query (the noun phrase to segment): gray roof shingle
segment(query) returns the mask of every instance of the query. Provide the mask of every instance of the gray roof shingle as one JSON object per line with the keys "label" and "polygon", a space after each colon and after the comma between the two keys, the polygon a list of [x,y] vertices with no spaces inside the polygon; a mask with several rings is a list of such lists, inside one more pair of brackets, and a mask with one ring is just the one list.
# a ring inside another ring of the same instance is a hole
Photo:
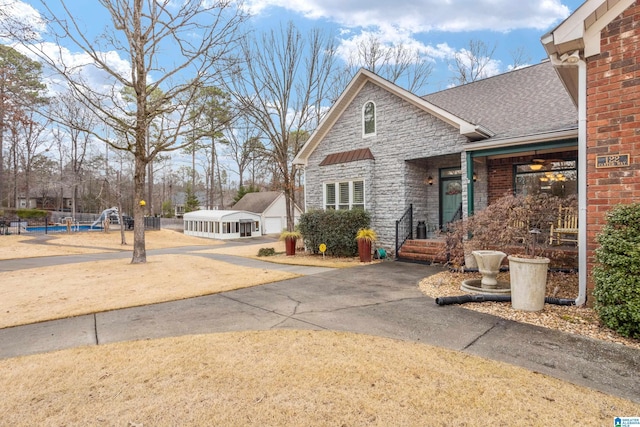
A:
{"label": "gray roof shingle", "polygon": [[546,61],[539,64],[519,69],[464,85],[448,89],[424,96],[423,99],[471,123],[483,126],[494,134],[491,139],[514,138],[556,131],[577,129],[577,109],[550,62]]}
{"label": "gray roof shingle", "polygon": [[254,192],[245,194],[232,208],[234,210],[241,210],[261,214],[283,193],[276,191],[267,191],[265,192]]}

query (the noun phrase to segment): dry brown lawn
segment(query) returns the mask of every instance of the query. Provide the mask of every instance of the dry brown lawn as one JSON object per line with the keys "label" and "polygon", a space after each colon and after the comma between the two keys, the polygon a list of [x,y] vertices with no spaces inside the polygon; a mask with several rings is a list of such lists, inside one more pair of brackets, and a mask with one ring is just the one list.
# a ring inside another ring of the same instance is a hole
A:
{"label": "dry brown lawn", "polygon": [[[527,425],[610,425],[614,417],[640,415],[640,405],[512,366],[422,344],[347,333],[307,331],[269,331],[203,335],[102,345],[0,360],[0,426],[69,425],[142,426],[261,425]],[[175,285],[205,281],[201,277],[211,277],[211,286],[188,293],[214,293],[222,289],[213,276],[228,274],[231,266],[192,255],[170,256],[151,256],[146,265],[130,265],[129,259],[0,273],[0,312],[4,326],[46,317],[41,306],[58,317],[95,309],[106,300],[118,301],[114,306],[143,304],[148,294],[164,295],[164,300],[186,297],[186,289],[173,295]],[[32,245],[17,238],[5,246],[7,236],[0,236],[0,254],[25,245],[32,256],[62,254],[69,250],[120,250],[118,233],[91,235],[90,242],[64,235],[45,245]],[[216,242],[203,239],[190,238],[174,231],[147,233],[147,248],[198,245],[208,252]],[[255,276],[257,282],[279,280],[273,271],[244,271],[239,283]],[[67,289],[65,294],[49,289],[51,284]],[[241,245],[246,254],[250,257],[256,248]],[[21,320],[18,312],[31,313]],[[235,280],[232,273],[223,282]]]}
{"label": "dry brown lawn", "polygon": [[146,264],[131,264],[129,259],[113,260],[39,268],[0,273],[0,328],[122,308],[176,300],[211,294],[293,278],[295,274],[273,270],[244,268],[240,271],[233,265],[196,256],[178,255],[151,256]]}
{"label": "dry brown lawn", "polygon": [[[126,251],[133,251],[133,231],[125,231],[126,245],[122,245],[121,235],[119,231],[113,230],[108,233],[98,232],[85,232],[68,234],[64,233],[52,234],[46,236],[40,235],[34,236],[18,235],[0,236],[0,260],[46,256],[66,255]],[[159,230],[146,233],[145,238],[146,249],[157,249],[187,246],[201,246],[210,247],[219,245],[223,242],[187,236],[179,232],[168,230]],[[44,242],[43,244],[29,243],[31,242]]]}
{"label": "dry brown lawn", "polygon": [[614,416],[640,414],[640,405],[505,364],[421,344],[347,333],[300,331],[273,331],[216,334],[113,344],[97,347],[75,349],[0,361],[0,386],[4,393],[0,401],[1,425],[14,426],[102,425],[109,426],[204,426],[208,425],[309,426],[491,425],[495,426],[612,425]]}
{"label": "dry brown lawn", "polygon": [[[194,255],[159,255],[149,256],[146,264],[130,264],[130,258],[18,270],[0,273],[0,328],[122,308],[175,300],[211,294],[293,278],[295,274],[266,269],[238,268],[231,264],[208,259]],[[27,253],[30,257],[117,251],[122,250],[119,233],[83,233],[57,236],[41,244],[32,243],[20,236],[1,236],[2,255]],[[174,231],[163,230],[146,233],[147,249],[187,246],[210,247],[220,245],[219,241],[190,237]],[[129,242],[133,242],[133,236],[129,233]],[[131,244],[124,249],[130,250]]]}

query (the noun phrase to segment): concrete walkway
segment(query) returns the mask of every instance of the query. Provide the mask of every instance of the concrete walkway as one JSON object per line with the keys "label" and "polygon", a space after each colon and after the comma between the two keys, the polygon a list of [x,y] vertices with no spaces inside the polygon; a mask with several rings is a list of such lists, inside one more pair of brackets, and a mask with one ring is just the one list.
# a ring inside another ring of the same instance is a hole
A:
{"label": "concrete walkway", "polygon": [[[252,330],[301,329],[346,331],[425,343],[508,363],[594,389],[640,402],[640,350],[510,321],[455,306],[440,307],[418,290],[417,284],[422,278],[442,270],[436,267],[387,261],[379,264],[343,269],[314,268],[267,263],[250,259],[218,254],[198,254],[206,257],[248,266],[294,271],[305,276],[275,283],[190,299],[99,313],[5,329],[0,329],[0,359],[79,346],[96,345],[128,340],[149,339],[191,334]],[[124,256],[118,253],[38,258],[35,265],[71,263]],[[0,261],[0,272],[29,267],[35,260]],[[165,250],[172,253],[202,250],[196,247]],[[147,251],[152,255],[163,251]]]}

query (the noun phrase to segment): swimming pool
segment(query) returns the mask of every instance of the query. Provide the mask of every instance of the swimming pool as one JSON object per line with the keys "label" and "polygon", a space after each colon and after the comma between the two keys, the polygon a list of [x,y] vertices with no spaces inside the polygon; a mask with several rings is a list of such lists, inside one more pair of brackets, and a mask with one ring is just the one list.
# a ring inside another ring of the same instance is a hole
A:
{"label": "swimming pool", "polygon": [[[23,231],[29,233],[31,232],[36,233],[50,233],[67,232],[67,225],[56,225],[54,226],[27,226]],[[86,231],[102,231],[102,227],[93,227],[89,225],[71,225],[71,232]]]}

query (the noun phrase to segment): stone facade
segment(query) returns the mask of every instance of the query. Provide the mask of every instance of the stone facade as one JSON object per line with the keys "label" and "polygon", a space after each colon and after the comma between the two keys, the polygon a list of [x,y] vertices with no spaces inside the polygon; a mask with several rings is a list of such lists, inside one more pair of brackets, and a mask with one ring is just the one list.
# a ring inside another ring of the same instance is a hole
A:
{"label": "stone facade", "polygon": [[[587,183],[588,187],[587,242],[589,278],[593,262],[593,256],[596,246],[596,236],[601,230],[606,221],[606,213],[615,205],[640,201],[640,128],[638,124],[640,117],[640,3],[636,2],[602,31],[600,43],[600,54],[587,59]],[[606,168],[596,168],[596,161],[598,156],[629,154],[629,166]]]}
{"label": "stone facade", "polygon": [[[410,204],[414,204],[414,218],[438,224],[439,198],[437,182],[439,167],[460,167],[461,155],[466,138],[454,127],[372,82],[367,82],[355,97],[310,156],[305,171],[307,209],[323,209],[325,183],[361,180],[365,181],[365,207],[372,215],[372,226],[379,234],[379,245],[393,251],[395,245],[395,223],[408,208]],[[326,166],[319,165],[326,156],[330,154],[360,149],[369,148],[375,160],[363,160]],[[376,135],[363,137],[362,110],[365,102],[374,101],[376,108]],[[432,187],[425,183],[427,176],[432,176],[434,180]]]}

